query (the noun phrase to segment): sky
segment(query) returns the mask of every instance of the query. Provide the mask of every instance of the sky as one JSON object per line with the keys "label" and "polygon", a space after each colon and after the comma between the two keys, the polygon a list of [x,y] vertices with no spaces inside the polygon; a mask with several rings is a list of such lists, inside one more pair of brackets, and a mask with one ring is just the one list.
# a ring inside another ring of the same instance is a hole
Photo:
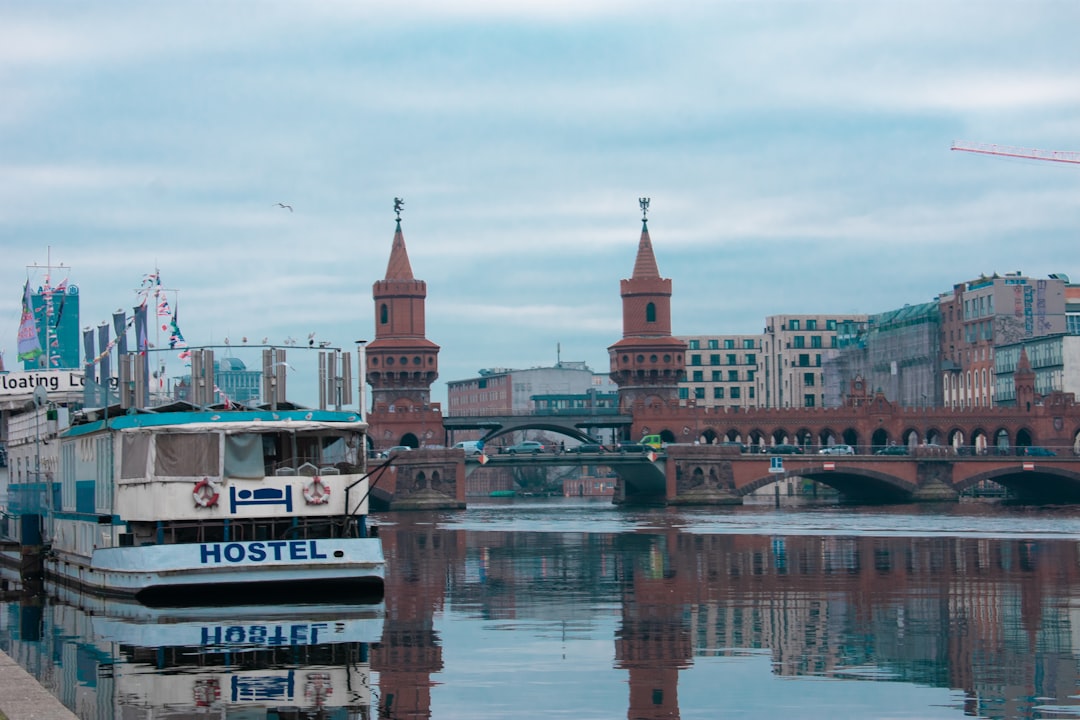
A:
{"label": "sky", "polygon": [[[432,399],[445,403],[447,381],[473,378],[481,368],[530,368],[583,360],[596,372],[608,371],[607,347],[622,338],[620,282],[632,273],[641,229],[640,197],[650,197],[649,230],[661,275],[673,281],[672,324],[675,335],[757,333],[769,314],[878,313],[929,300],[985,272],[1080,276],[1075,256],[1080,225],[1080,166],[953,152],[957,140],[1053,150],[1080,150],[1080,4],[1074,0],[1017,2],[744,0],[664,3],[627,0],[313,2],[0,2],[0,318],[0,349],[13,370],[23,283],[41,283],[46,265],[79,287],[82,326],[95,326],[134,306],[143,276],[158,270],[189,345],[317,339],[354,351],[354,340],[374,338],[373,283],[385,276],[394,230],[394,197],[404,198],[402,226],[414,275],[427,282],[427,337],[442,347]],[[288,360],[297,366],[315,353],[294,350]],[[182,361],[170,359],[169,374],[183,375]]]}

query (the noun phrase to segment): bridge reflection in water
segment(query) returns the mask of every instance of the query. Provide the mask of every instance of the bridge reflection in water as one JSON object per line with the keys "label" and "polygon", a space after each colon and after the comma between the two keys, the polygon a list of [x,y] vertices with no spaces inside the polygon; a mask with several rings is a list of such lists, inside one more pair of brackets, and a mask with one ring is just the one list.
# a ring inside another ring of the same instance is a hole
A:
{"label": "bridge reflection in water", "polygon": [[[701,717],[722,706],[727,714],[746,717],[834,717],[839,702],[846,716],[1041,718],[1039,707],[1059,707],[1070,716],[1080,712],[1075,694],[1080,616],[1072,599],[1080,588],[1080,556],[1075,540],[948,536],[950,527],[987,528],[1014,522],[1049,529],[1056,524],[1009,517],[923,518],[919,526],[934,529],[921,537],[800,534],[768,529],[771,519],[740,508],[732,523],[761,526],[767,534],[716,533],[713,521],[663,510],[625,516],[555,504],[534,512],[516,505],[465,513],[458,519],[417,514],[397,514],[383,533],[388,555],[386,634],[371,656],[382,697],[396,717],[451,717],[469,713],[514,718],[535,717],[538,712],[596,717],[668,718]],[[858,526],[857,516],[817,515],[807,526]],[[830,678],[840,686],[806,683],[808,678]],[[903,528],[909,522],[899,513],[887,521]],[[1071,515],[1061,527],[1080,528]]]}

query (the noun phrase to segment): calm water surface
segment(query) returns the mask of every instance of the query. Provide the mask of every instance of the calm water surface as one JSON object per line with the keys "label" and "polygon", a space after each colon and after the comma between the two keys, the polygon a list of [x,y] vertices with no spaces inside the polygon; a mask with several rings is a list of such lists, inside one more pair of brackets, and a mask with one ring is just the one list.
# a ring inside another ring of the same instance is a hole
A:
{"label": "calm water surface", "polygon": [[84,609],[58,601],[10,600],[0,616],[0,645],[86,720],[161,718],[632,718],[1066,718],[1079,716],[1080,578],[1080,507],[1030,508],[981,503],[868,509],[753,506],[718,509],[625,509],[602,500],[475,500],[466,511],[377,515],[388,561],[387,593],[382,604],[192,610]]}

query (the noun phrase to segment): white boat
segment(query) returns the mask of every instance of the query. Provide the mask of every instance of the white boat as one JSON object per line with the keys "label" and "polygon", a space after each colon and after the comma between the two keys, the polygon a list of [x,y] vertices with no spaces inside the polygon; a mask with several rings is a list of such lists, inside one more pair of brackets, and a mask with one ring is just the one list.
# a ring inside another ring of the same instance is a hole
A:
{"label": "white boat", "polygon": [[178,403],[148,411],[127,410],[106,418],[104,410],[71,413],[71,425],[58,434],[57,476],[44,483],[11,484],[8,489],[12,526],[21,531],[21,546],[34,547],[34,521],[39,517],[46,589],[64,587],[104,597],[132,598],[147,605],[210,604],[269,595],[279,601],[346,593],[382,599],[385,567],[380,540],[367,523],[368,479],[362,465],[366,426],[355,411],[301,409],[204,409]]}

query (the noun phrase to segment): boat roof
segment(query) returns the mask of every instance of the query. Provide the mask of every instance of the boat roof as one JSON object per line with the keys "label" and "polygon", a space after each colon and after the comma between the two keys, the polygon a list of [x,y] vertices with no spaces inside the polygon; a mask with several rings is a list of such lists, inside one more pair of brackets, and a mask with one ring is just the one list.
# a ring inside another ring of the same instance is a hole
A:
{"label": "boat roof", "polygon": [[366,430],[367,425],[356,411],[346,411],[302,409],[254,409],[230,410],[201,408],[194,410],[177,407],[188,403],[179,403],[151,412],[119,412],[116,416],[106,417],[103,411],[95,411],[79,424],[74,424],[64,433],[65,437],[81,436],[107,429],[121,431],[133,431],[168,428],[171,433],[222,432],[229,434],[272,430],[298,432],[332,429],[356,432]]}

